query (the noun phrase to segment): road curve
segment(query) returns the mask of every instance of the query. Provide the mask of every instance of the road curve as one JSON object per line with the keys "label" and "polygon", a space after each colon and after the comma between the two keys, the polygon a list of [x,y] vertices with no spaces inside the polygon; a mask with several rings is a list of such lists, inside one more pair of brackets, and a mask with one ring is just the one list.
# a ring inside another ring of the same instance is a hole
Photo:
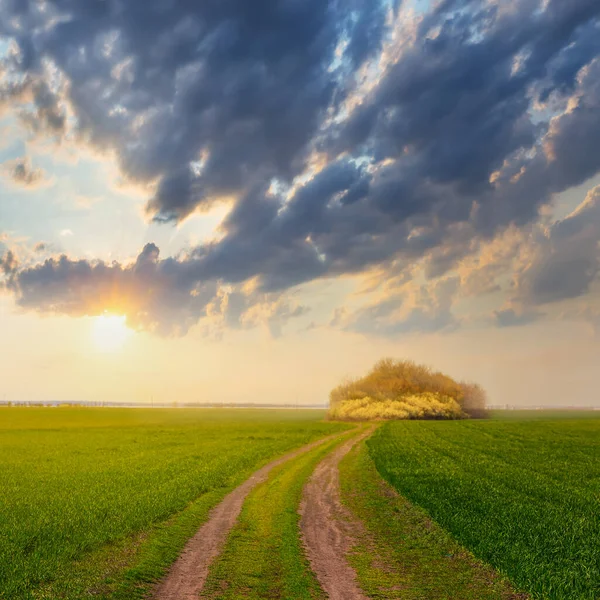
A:
{"label": "road curve", "polygon": [[246,497],[256,486],[265,481],[273,468],[343,434],[337,433],[308,444],[269,463],[257,471],[252,476],[226,496],[211,512],[207,521],[187,543],[183,551],[166,576],[158,585],[151,597],[155,600],[197,600],[206,580],[210,565],[222,550],[230,531],[236,522]]}
{"label": "road curve", "polygon": [[322,588],[331,600],[369,600],[358,586],[355,570],[347,562],[347,555],[355,540],[363,529],[362,523],[356,520],[347,508],[341,504],[338,464],[355,444],[371,434],[374,429],[370,429],[360,435],[350,439],[330,453],[320,462],[304,489],[302,501],[299,511],[301,516],[300,525],[305,551],[314,572]]}

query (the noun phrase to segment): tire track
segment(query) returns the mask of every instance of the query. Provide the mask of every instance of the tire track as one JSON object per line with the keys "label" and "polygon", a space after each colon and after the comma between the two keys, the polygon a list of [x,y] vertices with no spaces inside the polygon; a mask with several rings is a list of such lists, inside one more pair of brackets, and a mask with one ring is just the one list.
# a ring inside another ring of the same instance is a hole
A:
{"label": "tire track", "polygon": [[228,535],[238,518],[245,498],[256,486],[265,481],[272,469],[328,441],[340,436],[339,432],[311,443],[270,462],[257,471],[248,479],[226,496],[211,512],[208,519],[187,543],[182,553],[163,580],[158,585],[155,591],[150,597],[156,600],[197,600],[206,580],[210,566],[222,550]]}
{"label": "tire track", "polygon": [[304,489],[302,502],[299,511],[301,516],[300,525],[304,546],[312,568],[322,588],[331,600],[369,600],[358,585],[355,571],[347,561],[347,556],[356,538],[363,532],[364,527],[341,502],[338,465],[341,460],[351,449],[354,445],[372,434],[372,428],[362,434],[347,441],[337,448],[320,463]]}

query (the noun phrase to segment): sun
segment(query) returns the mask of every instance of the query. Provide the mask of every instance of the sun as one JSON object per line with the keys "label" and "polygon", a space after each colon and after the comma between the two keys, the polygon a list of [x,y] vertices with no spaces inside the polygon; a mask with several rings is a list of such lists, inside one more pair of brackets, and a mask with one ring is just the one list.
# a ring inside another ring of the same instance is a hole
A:
{"label": "sun", "polygon": [[94,320],[92,333],[95,346],[102,352],[114,352],[121,349],[131,333],[126,324],[126,318],[123,316],[105,314],[95,318]]}

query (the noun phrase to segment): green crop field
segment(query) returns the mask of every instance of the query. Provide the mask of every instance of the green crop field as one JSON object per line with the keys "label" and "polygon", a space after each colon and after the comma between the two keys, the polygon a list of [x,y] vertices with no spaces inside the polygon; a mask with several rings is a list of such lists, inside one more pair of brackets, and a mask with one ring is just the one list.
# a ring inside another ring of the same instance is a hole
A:
{"label": "green crop field", "polygon": [[380,474],[403,495],[424,510],[476,556],[506,575],[519,588],[540,599],[591,600],[600,598],[600,417],[600,413],[583,413],[581,418],[545,418],[543,413],[521,415],[527,419],[516,420],[516,415],[495,414],[496,419],[488,421],[422,422],[393,422],[382,426],[366,444]]}
{"label": "green crop field", "polygon": [[577,420],[600,419],[600,410],[584,409],[577,410],[571,409],[546,409],[532,410],[490,410],[490,417],[495,420],[514,420],[519,421],[542,420]]}
{"label": "green crop field", "polygon": [[143,582],[156,577],[176,558],[186,539],[195,531],[210,510],[228,491],[273,457],[324,435],[345,429],[345,425],[323,422],[323,411],[80,409],[0,408],[0,599],[56,598],[111,597],[131,598],[143,594]]}
{"label": "green crop field", "polygon": [[[400,421],[381,424],[365,445],[360,444],[341,464],[342,500],[365,525],[366,537],[357,541],[350,560],[364,589],[373,598],[394,598],[401,587],[406,598],[514,598],[512,585],[534,598],[553,600],[596,600],[600,593],[600,412],[496,411],[488,421]],[[204,409],[173,410],[55,408],[8,408],[0,410],[0,600],[81,600],[89,597],[116,600],[143,599],[215,506],[233,488],[274,457],[332,433],[347,431],[355,426],[324,421],[324,411]],[[276,468],[247,498],[239,520],[211,571],[204,594],[208,597],[257,597],[306,598],[323,596],[302,552],[296,512],[303,486],[317,464],[340,440],[332,440]],[[397,496],[380,480],[378,472],[401,494]]]}

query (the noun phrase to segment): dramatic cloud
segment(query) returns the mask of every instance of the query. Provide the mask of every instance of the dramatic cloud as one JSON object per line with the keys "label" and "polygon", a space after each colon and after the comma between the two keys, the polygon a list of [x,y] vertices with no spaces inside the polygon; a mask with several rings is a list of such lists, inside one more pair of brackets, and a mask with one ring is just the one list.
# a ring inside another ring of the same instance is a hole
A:
{"label": "dramatic cloud", "polygon": [[20,269],[14,254],[9,251],[0,261],[0,268],[5,276],[4,287],[16,295],[18,305],[25,309],[33,308],[41,312],[79,316],[97,316],[107,311],[119,314],[126,314],[130,325],[136,328],[143,328],[164,335],[182,335],[201,319],[211,320],[209,326],[217,330],[224,327],[243,328],[264,324],[275,338],[280,335],[282,327],[288,320],[306,313],[306,309],[280,297],[257,293],[251,289],[236,289],[211,281],[199,284],[196,270],[198,265],[193,261],[169,259],[160,260],[158,248],[153,244],[147,244],[132,265],[122,265],[115,262],[108,264],[102,261],[71,260],[66,256],[48,259],[41,264]]}
{"label": "dramatic cloud", "polygon": [[[454,298],[497,291],[499,271],[491,263],[470,276],[450,274],[467,258],[511,228],[532,228],[555,194],[583,182],[600,171],[600,5],[597,0],[523,0],[509,4],[499,1],[439,0],[426,14],[414,18],[400,3],[365,0],[275,0],[218,2],[115,0],[101,2],[0,0],[0,34],[11,40],[11,50],[0,67],[0,107],[15,107],[31,132],[111,151],[124,176],[148,190],[147,212],[158,222],[180,222],[193,212],[225,199],[232,204],[217,241],[198,246],[182,257],[126,266],[60,258],[16,272],[9,283],[23,307],[72,313],[116,295],[141,322],[184,330],[205,311],[228,316],[218,290],[252,285],[252,301],[270,306],[269,315],[294,316],[296,308],[271,305],[287,289],[320,278],[380,271],[401,279],[419,263],[426,283],[412,284],[407,298],[394,297],[354,315],[348,327],[363,330],[371,318],[390,331],[454,327]],[[544,257],[530,263],[516,287],[514,304],[495,315],[500,324],[522,324],[537,313],[527,307],[585,294],[597,274],[597,257],[591,259],[594,233],[575,232],[578,216],[555,225],[539,248]],[[227,307],[241,301],[248,316],[253,307],[229,294]],[[582,208],[589,220],[600,222],[596,209]]]}
{"label": "dramatic cloud", "polygon": [[[249,4],[243,0],[221,2],[113,0],[92,3],[26,0],[0,3],[0,33],[14,40],[14,51],[5,64],[5,99],[27,100],[35,108],[25,113],[30,124],[60,133],[66,125],[65,114],[72,111],[78,136],[100,147],[116,149],[123,172],[136,181],[155,184],[156,191],[147,208],[159,220],[180,220],[207,201],[243,191],[255,180],[277,176],[289,180],[302,170],[312,138],[339,93],[343,93],[348,75],[380,47],[385,13],[376,1],[262,0]],[[338,68],[332,66],[342,42],[346,50]]]}
{"label": "dramatic cloud", "polygon": [[570,215],[554,224],[534,241],[533,258],[518,275],[517,284],[517,300],[526,305],[542,305],[582,296],[588,292],[592,283],[600,271],[600,186],[589,192],[584,202]]}

